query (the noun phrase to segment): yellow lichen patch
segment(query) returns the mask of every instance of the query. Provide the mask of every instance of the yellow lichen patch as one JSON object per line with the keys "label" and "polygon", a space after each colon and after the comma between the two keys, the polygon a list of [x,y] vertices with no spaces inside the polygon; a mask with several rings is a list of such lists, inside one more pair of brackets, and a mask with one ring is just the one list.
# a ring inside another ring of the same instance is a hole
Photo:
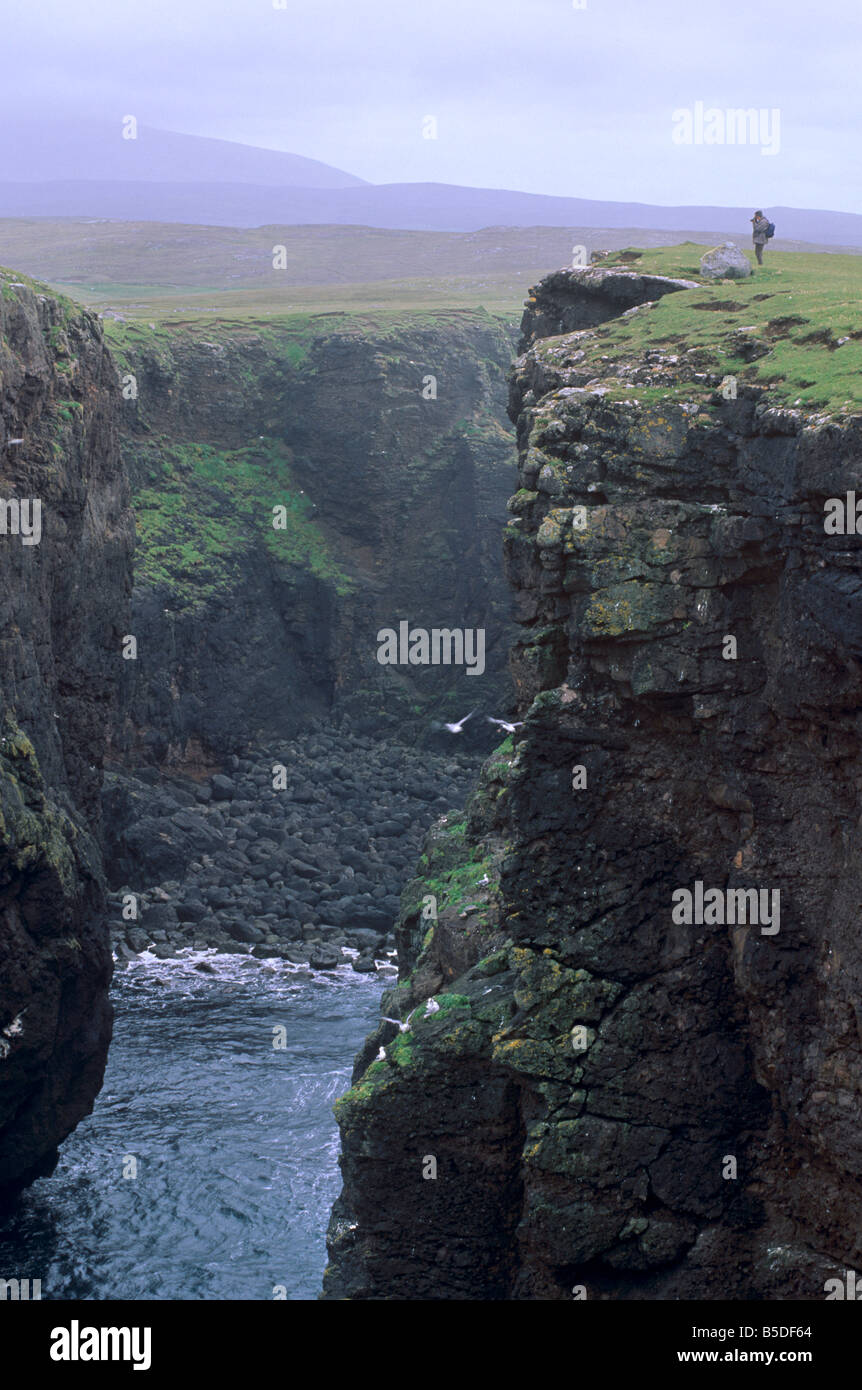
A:
{"label": "yellow lichen patch", "polygon": [[536,545],[541,549],[558,548],[562,543],[562,528],[559,520],[550,514],[542,522],[536,535]]}
{"label": "yellow lichen patch", "polygon": [[673,605],[668,596],[667,585],[635,580],[627,580],[593,592],[583,620],[583,629],[586,634],[597,636],[612,636],[630,632],[648,632],[671,618]]}
{"label": "yellow lichen patch", "polygon": [[597,593],[593,595],[585,617],[585,631],[592,635],[617,635],[633,629],[631,601],[627,598],[603,596]]}
{"label": "yellow lichen patch", "polygon": [[499,1041],[493,1049],[492,1058],[499,1065],[503,1065],[518,1073],[571,1082],[578,1073],[575,1069],[577,1065],[576,1060],[569,1050],[561,1049],[550,1043],[528,1038],[513,1038]]}

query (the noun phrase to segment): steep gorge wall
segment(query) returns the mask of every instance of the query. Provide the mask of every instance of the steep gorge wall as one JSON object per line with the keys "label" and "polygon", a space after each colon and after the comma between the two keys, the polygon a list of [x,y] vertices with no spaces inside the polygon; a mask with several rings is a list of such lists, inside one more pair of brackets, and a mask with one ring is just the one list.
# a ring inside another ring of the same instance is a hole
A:
{"label": "steep gorge wall", "polygon": [[[140,551],[132,618],[140,659],[127,673],[122,724],[114,737],[117,761],[190,769],[217,765],[227,754],[297,731],[317,717],[349,715],[366,729],[423,732],[432,715],[463,715],[474,683],[486,708],[498,713],[509,697],[510,602],[499,567],[499,530],[514,473],[514,441],[505,415],[506,375],[513,345],[513,327],[486,313],[415,314],[381,326],[360,321],[274,320],[271,325],[223,322],[198,327],[123,325],[112,328],[112,346],[135,395],[124,402],[123,447],[131,473]],[[486,675],[463,686],[464,670],[383,668],[376,662],[376,632],[403,619],[420,626],[485,627],[488,645]],[[289,510],[286,532],[272,530],[272,506]],[[428,376],[436,377],[436,400],[422,393]]]}
{"label": "steep gorge wall", "polygon": [[[765,388],[745,385],[728,401],[701,362],[658,350],[626,363],[624,382],[592,338],[603,273],[591,271],[583,320],[577,320],[579,276],[560,274],[535,291],[511,385],[521,478],[504,544],[522,632],[512,658],[525,725],[490,758],[465,818],[438,823],[402,904],[400,985],[384,997],[382,1013],[411,1019],[406,1034],[384,1021],[357,1058],[353,1089],[339,1102],[344,1190],[332,1216],[326,1298],[395,1298],[824,1298],[824,1279],[859,1265],[862,1204],[860,950],[860,706],[862,702],[862,586],[857,539],[824,535],[823,501],[862,488],[862,427],[858,416],[832,420],[773,405]],[[674,892],[696,886],[780,892],[780,928],[674,922]],[[432,894],[438,921],[422,916]]]}
{"label": "steep gorge wall", "polygon": [[8,1193],[54,1165],[57,1146],[91,1108],[102,1079],[111,1029],[107,991],[112,964],[105,925],[104,880],[99,844],[99,799],[103,754],[120,682],[121,638],[127,629],[131,576],[132,525],[117,439],[119,382],[95,317],[5,271],[0,273],[0,498],[41,504],[41,523],[30,545],[10,527],[0,537],[0,1118],[0,1193]]}

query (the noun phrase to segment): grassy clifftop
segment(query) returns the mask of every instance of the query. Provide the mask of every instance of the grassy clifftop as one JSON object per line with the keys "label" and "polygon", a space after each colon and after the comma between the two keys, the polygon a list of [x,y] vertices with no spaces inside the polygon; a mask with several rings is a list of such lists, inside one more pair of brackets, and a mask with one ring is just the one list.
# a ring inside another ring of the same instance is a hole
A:
{"label": "grassy clifftop", "polygon": [[[703,373],[734,375],[739,382],[767,386],[775,402],[832,413],[858,410],[862,403],[862,259],[847,255],[776,253],[767,248],[764,264],[747,281],[704,281],[701,288],[675,293],[583,335],[581,370],[593,369],[597,378],[618,377],[617,396],[638,395],[638,381],[625,382],[618,369],[629,371],[651,353],[664,354],[668,392],[676,393],[703,384]],[[689,242],[677,247],[615,252],[601,262],[603,267],[624,267],[640,272],[699,280],[701,247]]]}

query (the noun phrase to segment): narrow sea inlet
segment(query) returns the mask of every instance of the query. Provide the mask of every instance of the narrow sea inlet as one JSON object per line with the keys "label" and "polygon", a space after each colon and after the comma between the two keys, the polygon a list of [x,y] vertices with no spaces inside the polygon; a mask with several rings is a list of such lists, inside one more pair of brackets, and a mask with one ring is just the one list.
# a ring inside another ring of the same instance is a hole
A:
{"label": "narrow sea inlet", "polygon": [[[353,1056],[377,1018],[380,992],[388,977],[358,975],[346,967],[325,975],[236,956],[206,956],[215,974],[200,972],[201,954],[161,962],[146,956],[117,972],[112,991],[116,1017],[105,1082],[92,1113],[64,1143],[56,1173],[30,1187],[0,1225],[0,1274],[41,1280],[42,1299],[315,1299],[321,1286],[329,1210],[340,1186],[333,1102],[349,1085]],[[284,1027],[284,1047],[273,1048],[274,1030]]]}

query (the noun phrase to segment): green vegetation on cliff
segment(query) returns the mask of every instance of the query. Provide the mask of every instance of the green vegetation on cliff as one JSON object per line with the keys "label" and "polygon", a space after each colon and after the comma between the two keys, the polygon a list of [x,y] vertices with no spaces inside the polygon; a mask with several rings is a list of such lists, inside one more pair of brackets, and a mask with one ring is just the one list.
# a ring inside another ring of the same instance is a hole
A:
{"label": "green vegetation on cliff", "polygon": [[[335,560],[328,545],[311,516],[312,504],[295,486],[290,473],[289,451],[278,441],[264,438],[245,448],[221,451],[205,444],[149,446],[149,485],[139,488],[135,499],[139,580],[170,591],[172,599],[187,607],[202,604],[217,594],[229,595],[240,583],[242,563],[250,548],[261,547],[276,563],[305,569],[319,579],[331,582],[339,595],[351,591],[351,581]],[[286,515],[285,529],[273,528],[274,507],[284,507]]]}
{"label": "green vegetation on cliff", "polygon": [[491,865],[490,856],[483,847],[469,844],[466,838],[466,819],[464,815],[450,815],[437,822],[419,862],[418,877],[408,886],[407,897],[421,895],[412,910],[419,912],[422,906],[421,897],[433,894],[437,903],[437,911],[441,912],[448,908],[460,912],[473,903],[488,879],[488,870]]}

